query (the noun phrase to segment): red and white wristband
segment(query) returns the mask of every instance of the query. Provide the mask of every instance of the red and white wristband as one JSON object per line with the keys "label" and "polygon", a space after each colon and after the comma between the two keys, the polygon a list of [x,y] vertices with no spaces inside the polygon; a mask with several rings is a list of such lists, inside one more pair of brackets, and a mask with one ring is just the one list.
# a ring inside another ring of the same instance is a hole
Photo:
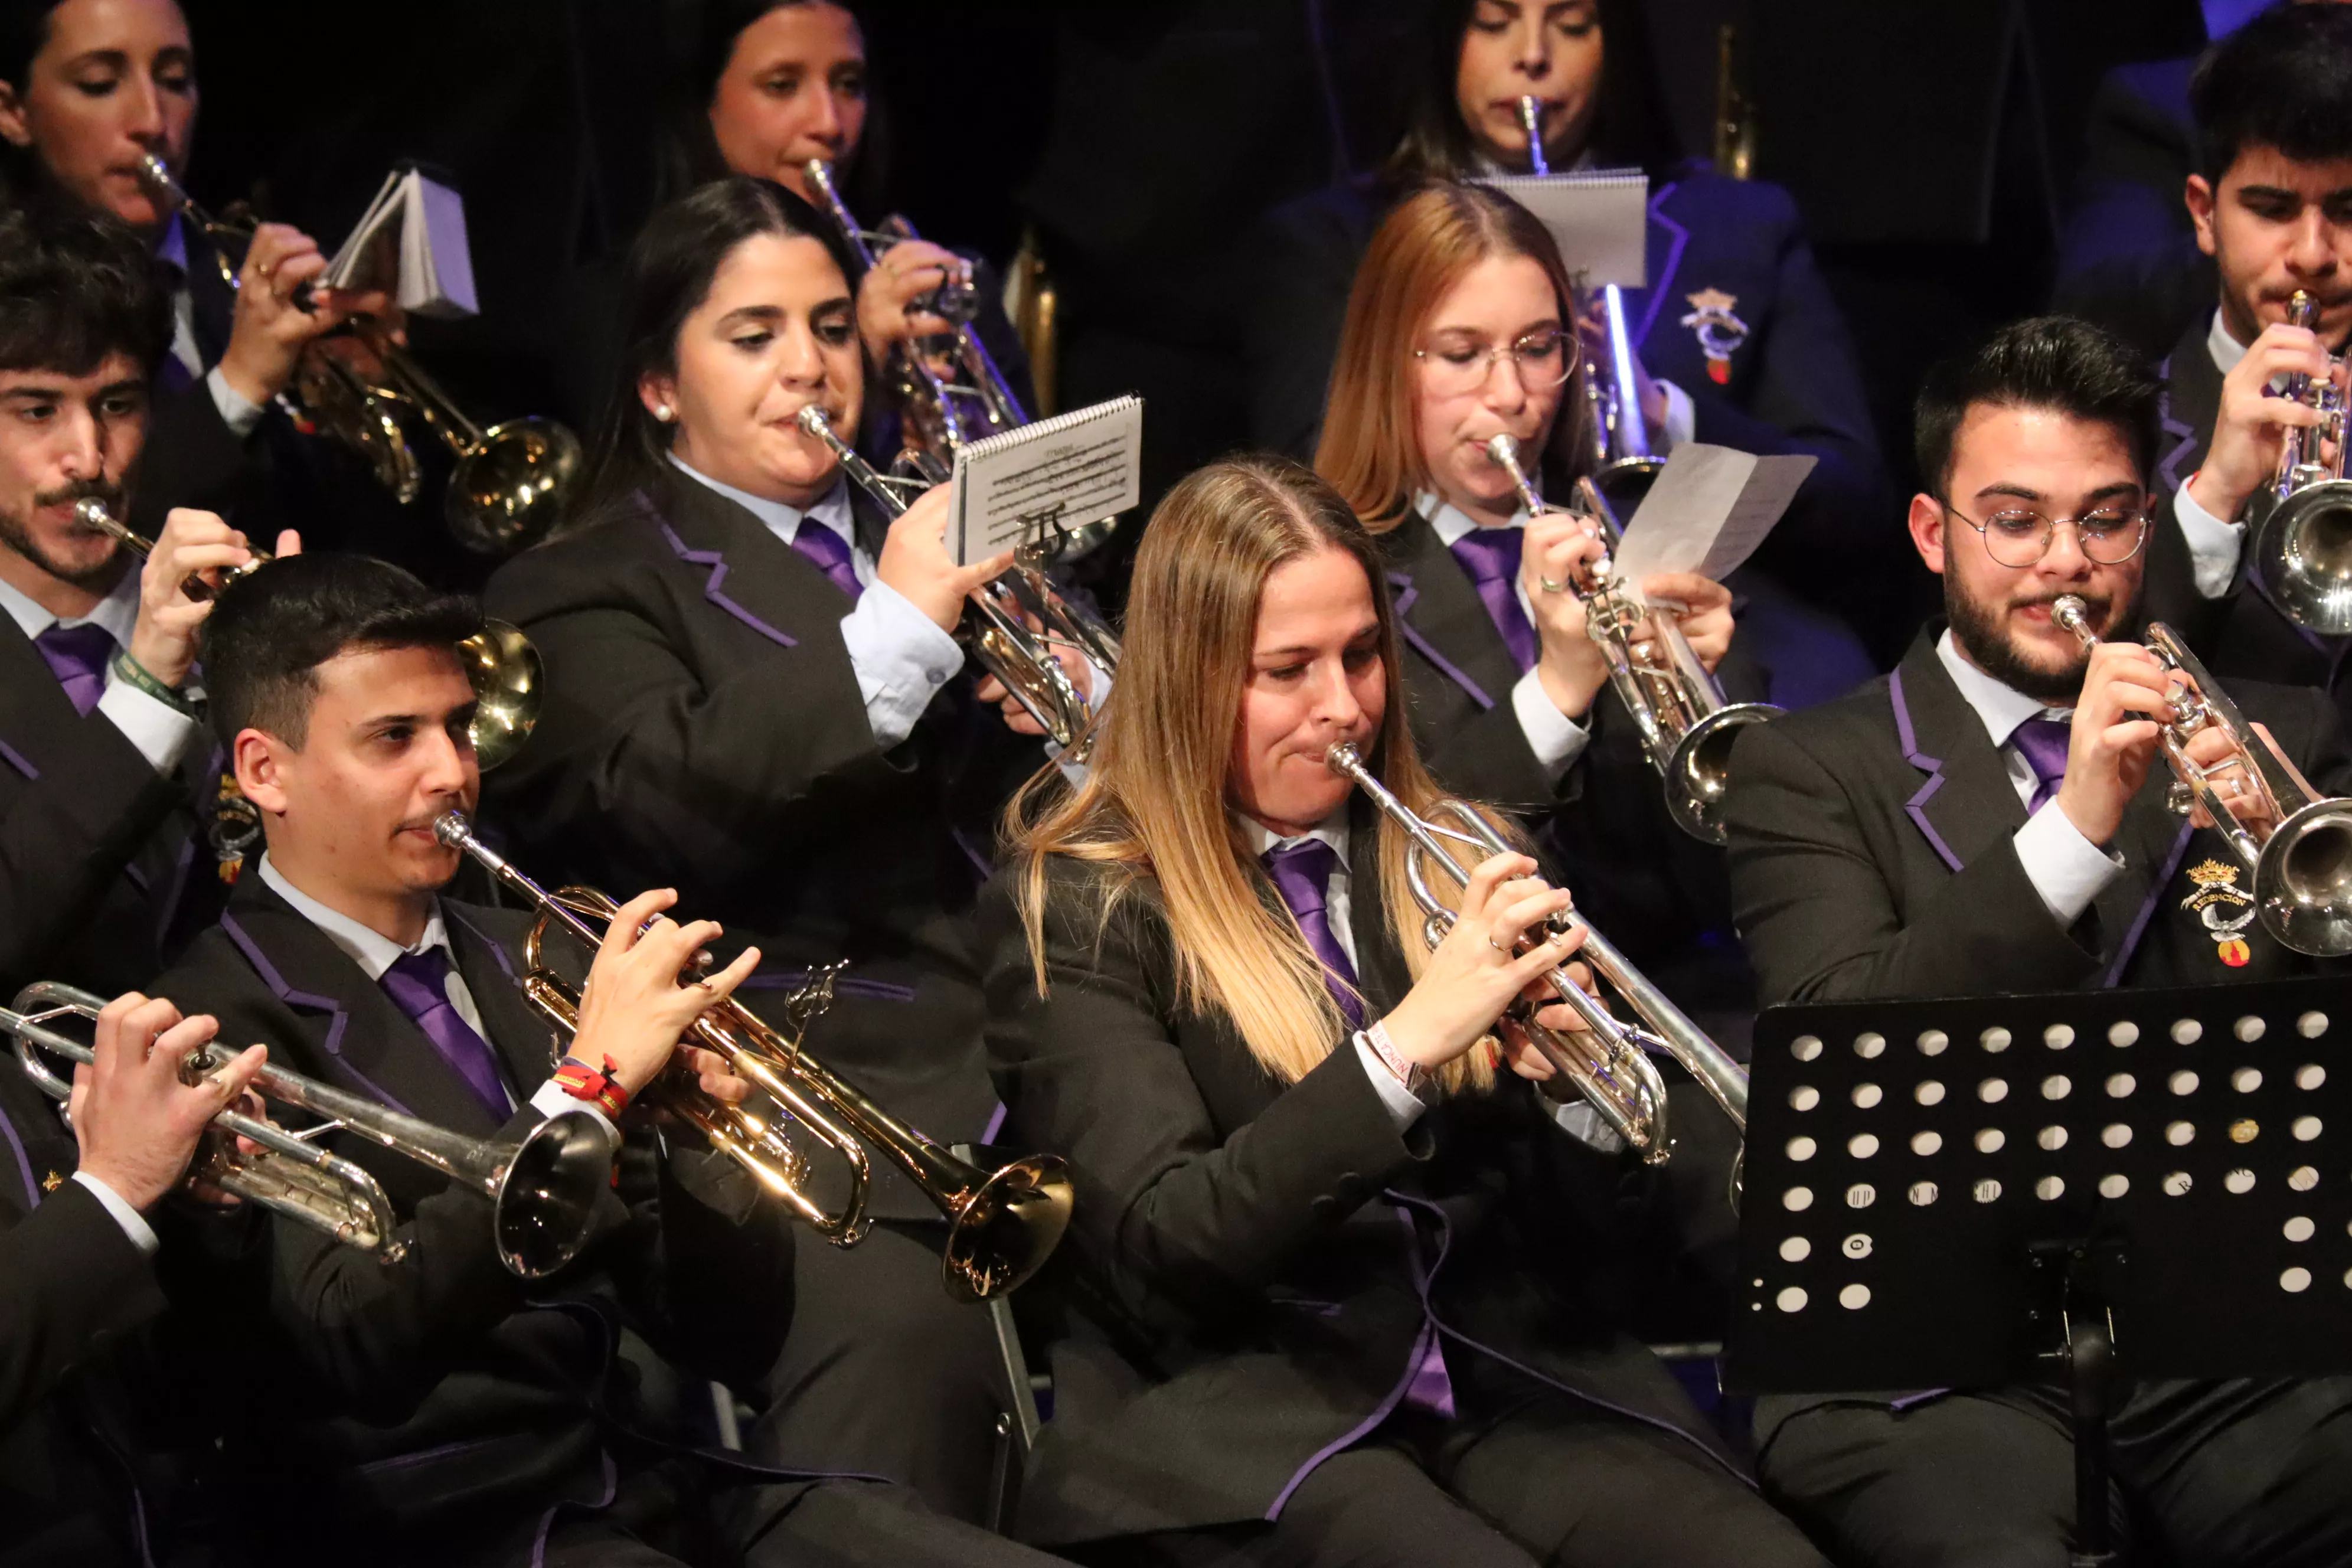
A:
{"label": "red and white wristband", "polygon": [[1381,1019],[1355,1036],[1382,1064],[1407,1091],[1418,1097],[1423,1095],[1429,1080],[1423,1069],[1408,1060],[1395,1046],[1385,1029],[1385,1021]]}

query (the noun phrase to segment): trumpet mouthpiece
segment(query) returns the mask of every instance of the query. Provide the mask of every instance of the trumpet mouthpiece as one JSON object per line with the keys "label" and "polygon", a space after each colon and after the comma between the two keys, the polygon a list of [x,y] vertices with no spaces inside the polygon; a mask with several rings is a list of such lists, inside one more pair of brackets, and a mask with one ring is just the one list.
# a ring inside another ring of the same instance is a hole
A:
{"label": "trumpet mouthpiece", "polygon": [[470,825],[463,814],[454,810],[444,814],[434,821],[433,826],[436,839],[446,847],[463,848],[471,836]]}
{"label": "trumpet mouthpiece", "polygon": [[2077,595],[2061,595],[2052,605],[2052,620],[2063,628],[2080,636],[2090,634],[2086,603]]}
{"label": "trumpet mouthpiece", "polygon": [[1360,756],[1356,747],[1351,742],[1339,742],[1330,745],[1326,752],[1326,765],[1332,771],[1344,776],[1350,776],[1361,768]]}
{"label": "trumpet mouthpiece", "polygon": [[115,522],[104,501],[92,497],[85,497],[75,502],[74,512],[76,522],[84,529],[102,532],[111,532]]}
{"label": "trumpet mouthpiece", "polygon": [[1497,433],[1486,445],[1486,450],[1492,462],[1507,468],[1516,468],[1518,462],[1518,445],[1515,437],[1507,433]]}
{"label": "trumpet mouthpiece", "polygon": [[152,188],[152,192],[174,210],[186,206],[188,198],[184,190],[162,159],[152,152],[142,153],[136,166],[140,177]]}
{"label": "trumpet mouthpiece", "polygon": [[823,440],[832,437],[834,433],[828,417],[822,407],[811,403],[801,410],[796,416],[797,426],[806,434]]}

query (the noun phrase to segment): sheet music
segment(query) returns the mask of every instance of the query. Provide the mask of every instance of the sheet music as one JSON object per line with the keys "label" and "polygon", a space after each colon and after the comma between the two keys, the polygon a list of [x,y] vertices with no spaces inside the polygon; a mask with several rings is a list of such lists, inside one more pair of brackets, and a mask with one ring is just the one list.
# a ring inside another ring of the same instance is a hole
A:
{"label": "sheet music", "polygon": [[1646,288],[1647,176],[1639,170],[1608,170],[1547,175],[1495,175],[1479,180],[1528,208],[1552,234],[1570,274],[1583,289],[1612,284],[1624,288]]}
{"label": "sheet music", "polygon": [[1760,457],[1724,447],[1689,442],[1677,445],[1626,529],[1613,563],[1637,599],[1642,578],[1662,572],[1693,572],[1718,582],[1748,559],[1779,521],[1818,459],[1810,455]]}
{"label": "sheet music", "polygon": [[478,312],[462,199],[457,192],[413,169],[393,171],[328,267],[321,282],[333,289],[392,290],[405,311],[425,316],[453,317]]}
{"label": "sheet music", "polygon": [[982,560],[1021,543],[1037,519],[1051,513],[1066,527],[1077,528],[1133,507],[1140,498],[1141,399],[1129,395],[1035,422],[960,447],[954,466],[955,506],[946,542],[959,565]]}

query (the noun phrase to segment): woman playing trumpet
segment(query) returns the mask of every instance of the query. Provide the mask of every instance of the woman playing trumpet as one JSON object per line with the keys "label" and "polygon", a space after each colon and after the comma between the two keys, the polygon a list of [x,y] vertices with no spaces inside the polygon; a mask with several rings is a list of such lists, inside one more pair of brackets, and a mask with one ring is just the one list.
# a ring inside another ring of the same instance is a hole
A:
{"label": "woman playing trumpet", "polygon": [[[1493,856],[1469,875],[1450,935],[1425,950],[1404,879],[1404,836],[1327,765],[1328,747],[1347,741],[1410,808],[1428,813],[1437,798],[1391,687],[1400,643],[1377,545],[1336,495],[1295,464],[1260,458],[1214,465],[1185,480],[1158,509],[1139,555],[1119,686],[1083,785],[1043,773],[1011,820],[1013,853],[987,905],[989,1045],[1017,1137],[1067,1156],[1081,1191],[1068,1245],[1071,1329],[1055,1351],[1057,1399],[1024,1497],[1031,1538],[1087,1563],[1816,1563],[1811,1549],[1753,1495],[1658,1363],[1610,1327],[1599,1303],[1622,1239],[1596,1219],[1620,1193],[1640,1206],[1646,1177],[1574,1135],[1582,1106],[1561,1104],[1548,1064],[1499,1016],[1578,944],[1541,930],[1569,901],[1524,855]],[[1575,1028],[1566,1007],[1544,1006],[1542,1023]]]}

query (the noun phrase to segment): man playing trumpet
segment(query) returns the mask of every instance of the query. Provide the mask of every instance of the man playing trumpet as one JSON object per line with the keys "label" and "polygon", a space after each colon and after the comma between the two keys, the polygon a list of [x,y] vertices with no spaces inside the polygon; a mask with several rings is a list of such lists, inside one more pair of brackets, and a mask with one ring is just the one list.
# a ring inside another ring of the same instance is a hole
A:
{"label": "man playing trumpet", "polygon": [[[1932,374],[1916,402],[1918,468],[1935,489],[1913,498],[1908,528],[1923,561],[1944,579],[1947,625],[1927,626],[1891,678],[1741,736],[1727,816],[1733,901],[1767,1001],[1949,996],[2096,987],[2201,984],[2307,972],[2313,963],[2264,931],[2247,869],[2217,831],[2169,811],[2159,723],[2189,684],[2137,639],[2158,387],[2121,343],[2078,321],[2047,317],[2016,324]],[[2074,1468],[2063,1394],[2016,1389],[1763,1400],[1757,1415],[1765,1489],[1843,1563],[2060,1562],[2074,1522]],[[2144,1383],[2112,1422],[2116,1516],[2153,1521],[2173,1561],[2334,1564],[2352,1554],[2352,1527],[2340,1505],[2352,1464],[2342,1439],[2352,1381]],[[2233,682],[2228,694],[2320,793],[2340,794],[2352,769],[2329,702],[2319,691]],[[2240,765],[2214,776],[2221,802],[2260,834],[2267,804]],[[2211,769],[2235,752],[2225,734],[2208,726],[2188,741],[2189,759]],[[2071,595],[2102,641],[2087,650],[2054,608]]]}

